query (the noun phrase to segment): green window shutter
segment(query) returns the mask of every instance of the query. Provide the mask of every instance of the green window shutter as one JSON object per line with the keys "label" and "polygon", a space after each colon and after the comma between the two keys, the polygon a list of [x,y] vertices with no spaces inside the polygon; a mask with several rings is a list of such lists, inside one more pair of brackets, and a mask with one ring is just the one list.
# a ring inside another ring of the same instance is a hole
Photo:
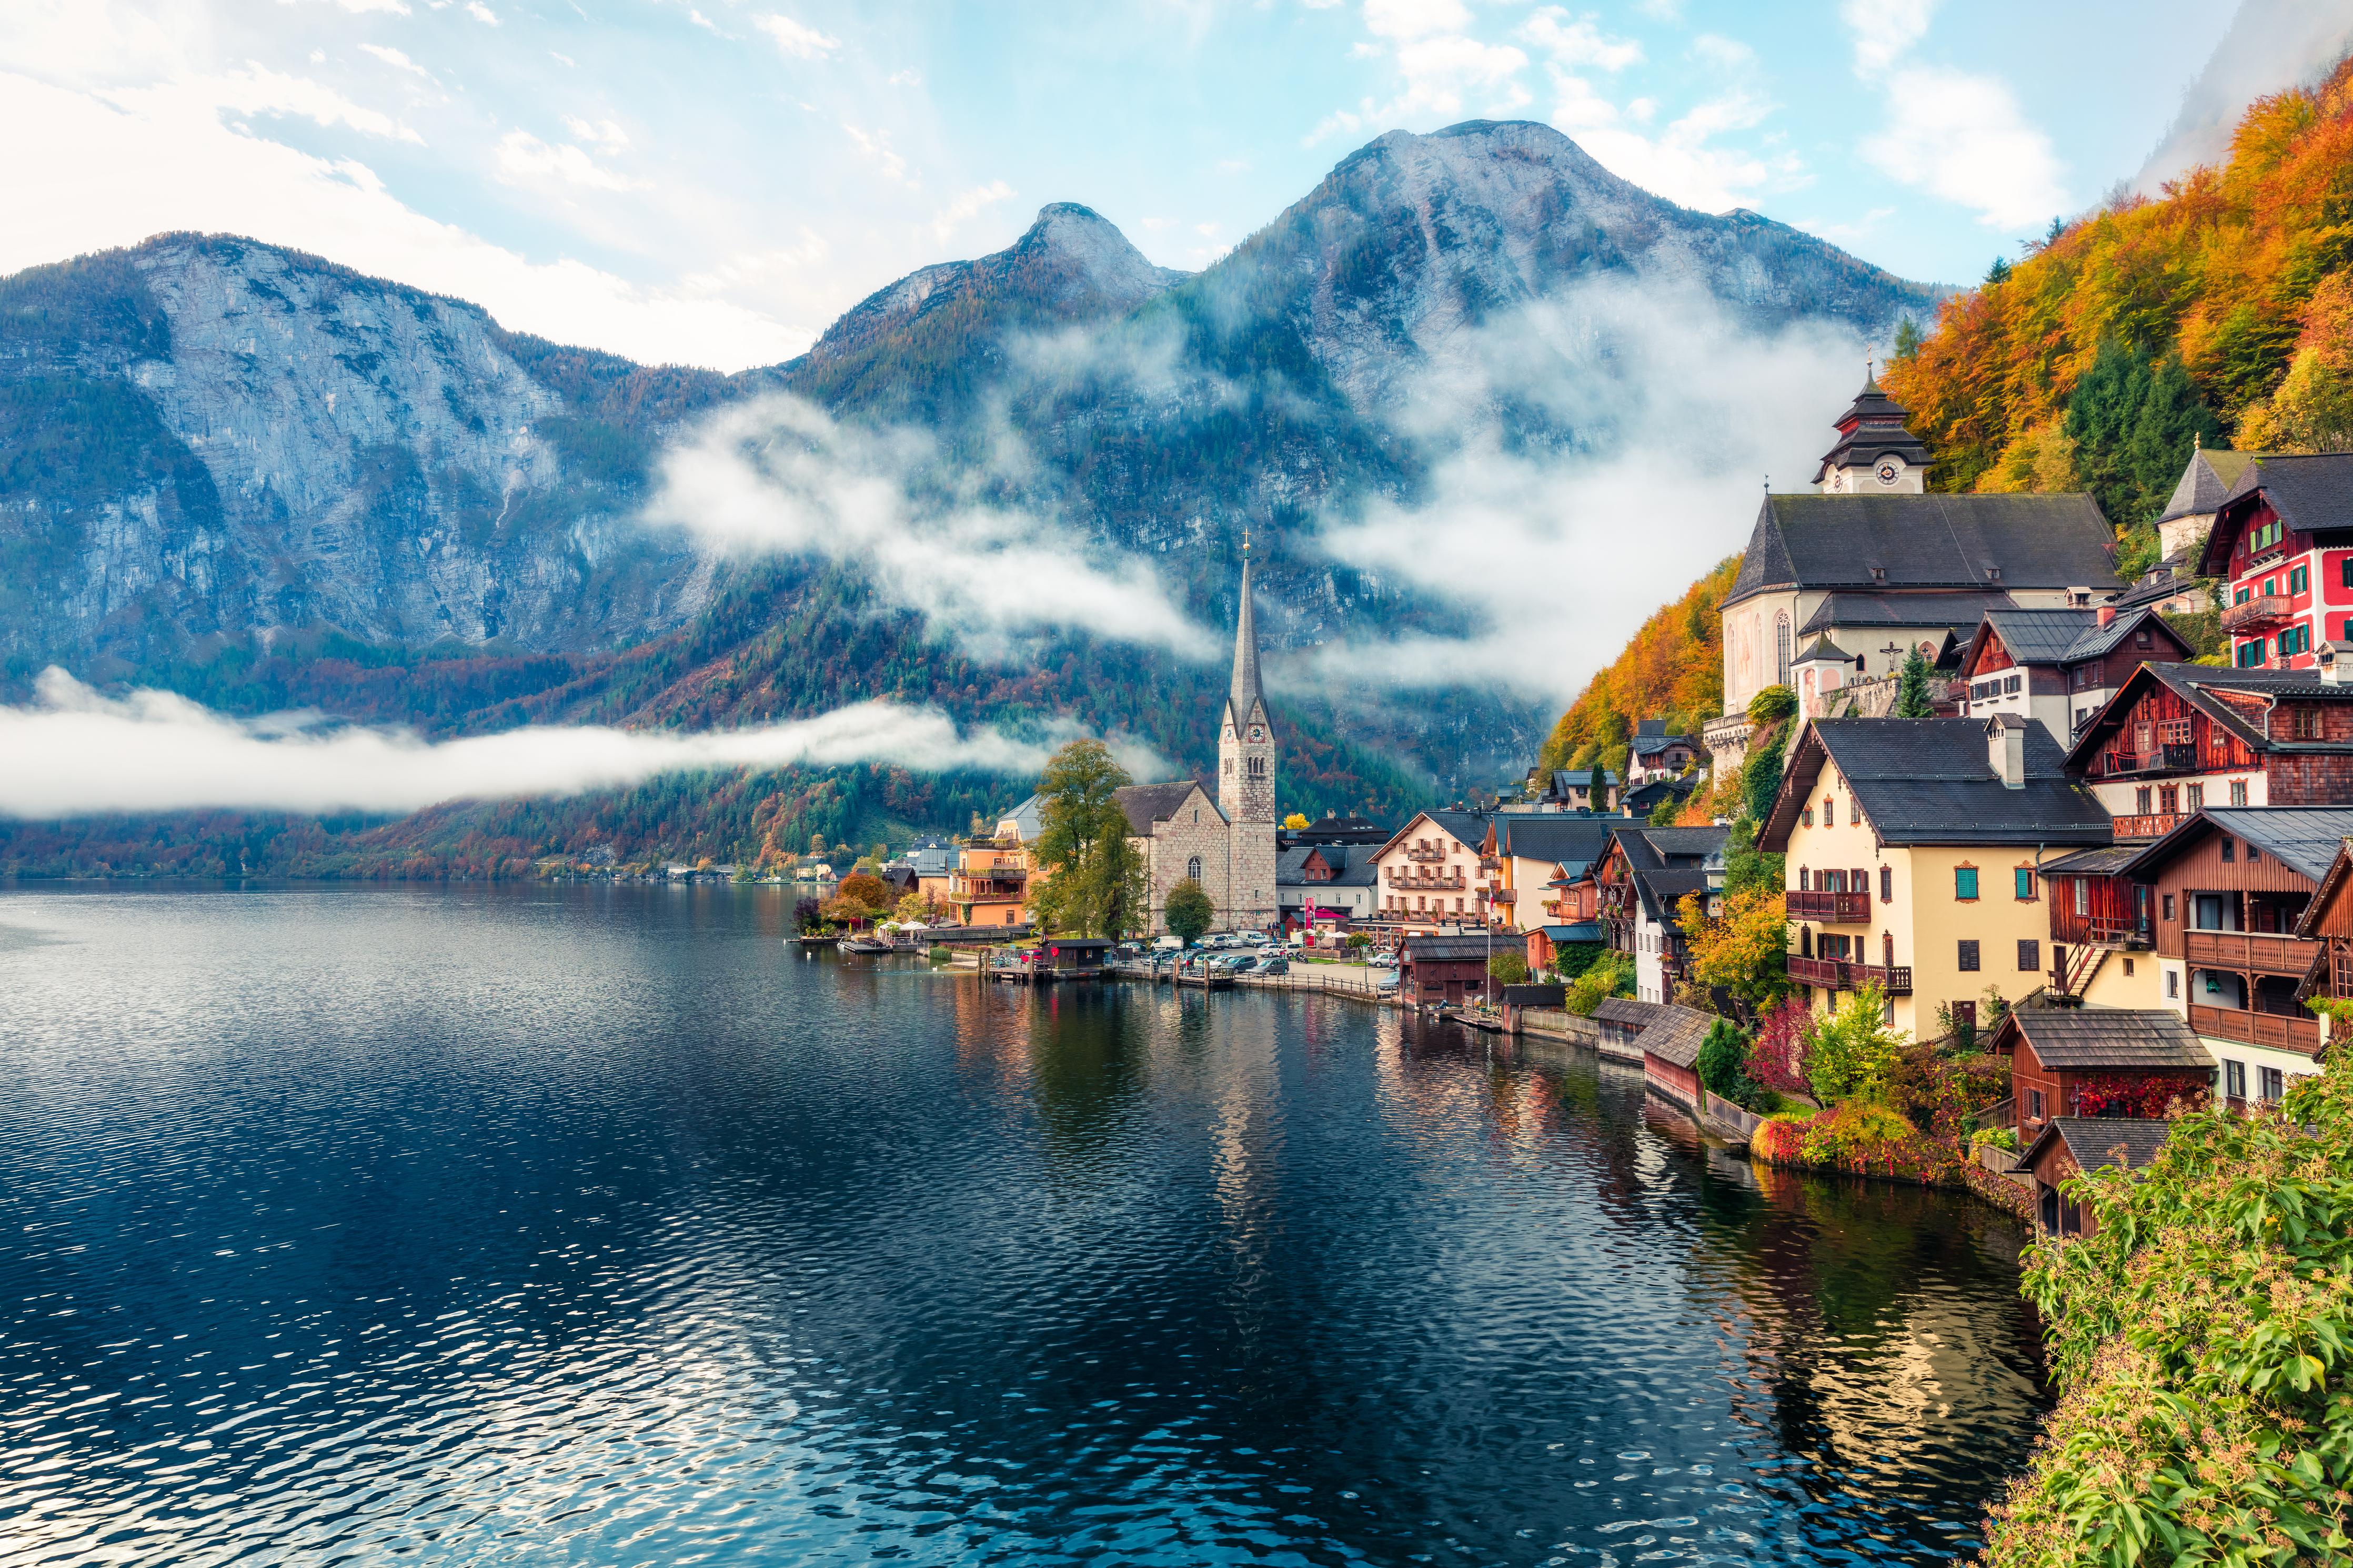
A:
{"label": "green window shutter", "polygon": [[1978,895],[1977,869],[1970,868],[1957,868],[1955,872],[1956,899],[1965,900],[1975,900]]}

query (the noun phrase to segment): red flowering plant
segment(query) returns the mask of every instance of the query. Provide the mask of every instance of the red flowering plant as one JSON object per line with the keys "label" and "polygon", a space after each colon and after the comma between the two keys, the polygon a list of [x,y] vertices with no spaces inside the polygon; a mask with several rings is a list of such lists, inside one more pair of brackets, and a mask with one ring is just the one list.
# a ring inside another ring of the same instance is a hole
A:
{"label": "red flowering plant", "polygon": [[1804,1074],[1804,1048],[1812,1016],[1804,1000],[1788,996],[1762,1014],[1749,1047],[1746,1070],[1751,1080],[1787,1094],[1807,1094],[1811,1091]]}
{"label": "red flowering plant", "polygon": [[2210,1096],[2206,1086],[2175,1079],[2111,1073],[2082,1079],[2073,1087],[2069,1113],[2082,1118],[2110,1114],[2137,1119],[2163,1120],[2178,1112],[2205,1109]]}

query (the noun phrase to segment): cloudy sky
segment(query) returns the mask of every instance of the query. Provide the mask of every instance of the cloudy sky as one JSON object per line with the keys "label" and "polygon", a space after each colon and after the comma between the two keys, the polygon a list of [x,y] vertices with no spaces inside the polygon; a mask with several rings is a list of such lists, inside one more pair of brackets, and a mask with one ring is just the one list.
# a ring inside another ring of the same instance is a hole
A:
{"label": "cloudy sky", "polygon": [[1199,268],[1306,192],[1335,161],[1379,132],[1492,116],[1548,121],[1622,175],[1705,211],[1744,205],[1816,232],[1908,277],[1968,281],[2058,213],[2083,208],[2140,165],[2230,19],[2222,1],[1636,0],[1589,7],[1500,0],[1090,0],[1085,4],[846,4],[830,0],[9,0],[0,17],[0,273],[176,227],[241,232],[486,304],[506,324],[637,356],[734,367],[786,358],[863,294],[917,266],[1001,247],[1050,200],[1094,205],[1163,265]]}

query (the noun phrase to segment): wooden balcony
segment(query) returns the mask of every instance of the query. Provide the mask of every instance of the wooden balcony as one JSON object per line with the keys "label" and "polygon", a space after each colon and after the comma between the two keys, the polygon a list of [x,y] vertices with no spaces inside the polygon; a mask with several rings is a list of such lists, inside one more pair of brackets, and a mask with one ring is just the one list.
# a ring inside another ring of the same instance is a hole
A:
{"label": "wooden balcony", "polygon": [[1447,851],[1442,847],[1421,847],[1409,846],[1403,851],[1409,859],[1419,861],[1443,861],[1447,857]]}
{"label": "wooden balcony", "polygon": [[2312,1055],[2317,1051],[2322,1040],[2318,1018],[2194,1005],[2189,1008],[2189,1024],[2200,1036]]}
{"label": "wooden balcony", "polygon": [[2113,819],[2112,828],[2115,838],[2122,840],[2152,840],[2162,837],[2188,819],[2187,814],[2178,813],[2121,815]]}
{"label": "wooden balcony", "polygon": [[1888,995],[1909,995],[1913,986],[1912,970],[1907,966],[1887,966],[1831,959],[1807,958],[1790,954],[1786,961],[1790,978],[1803,984],[1850,991],[1874,984]]}
{"label": "wooden balcony", "polygon": [[1814,921],[1832,924],[1868,924],[1871,921],[1871,896],[1868,891],[1790,890],[1785,894],[1787,914],[1791,919]]}
{"label": "wooden balcony", "polygon": [[2300,977],[2309,973],[2322,948],[2318,942],[2283,935],[2194,930],[2185,932],[2185,961],[2192,966]]}
{"label": "wooden balcony", "polygon": [[2110,752],[2105,754],[2104,776],[2118,776],[2167,772],[2196,771],[2199,766],[2196,745],[2184,742],[2155,745],[2146,752]]}
{"label": "wooden balcony", "polygon": [[1516,890],[1511,888],[1489,889],[1482,895],[1493,903],[1507,906],[1514,905],[1516,900]]}
{"label": "wooden balcony", "polygon": [[2242,603],[2235,604],[2224,609],[2220,619],[2224,631],[2233,633],[2271,626],[2294,617],[2292,600],[2284,595],[2255,595]]}
{"label": "wooden balcony", "polygon": [[1459,872],[1442,875],[1400,873],[1393,867],[1388,879],[1390,886],[1402,891],[1462,891],[1466,887],[1466,879]]}

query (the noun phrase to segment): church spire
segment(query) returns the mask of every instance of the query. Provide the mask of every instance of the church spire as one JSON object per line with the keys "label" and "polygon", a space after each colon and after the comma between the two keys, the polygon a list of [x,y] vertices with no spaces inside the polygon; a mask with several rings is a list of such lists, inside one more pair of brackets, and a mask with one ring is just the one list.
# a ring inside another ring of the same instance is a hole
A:
{"label": "church spire", "polygon": [[1238,731],[1247,723],[1254,706],[1263,707],[1263,695],[1259,668],[1259,646],[1255,625],[1249,539],[1244,534],[1242,573],[1233,666],[1229,688],[1229,721]]}

